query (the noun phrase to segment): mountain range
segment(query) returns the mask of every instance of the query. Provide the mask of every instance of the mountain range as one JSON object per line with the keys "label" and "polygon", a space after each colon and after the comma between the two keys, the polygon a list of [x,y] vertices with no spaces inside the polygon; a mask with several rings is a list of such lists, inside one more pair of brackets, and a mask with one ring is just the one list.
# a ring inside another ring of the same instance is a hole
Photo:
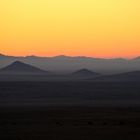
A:
{"label": "mountain range", "polygon": [[[0,69],[0,80],[7,80],[5,81],[9,80],[9,77],[12,76],[11,79],[11,80],[13,79],[18,80],[20,77],[20,81],[25,80],[33,80],[37,81],[39,80],[43,81],[50,80],[81,80],[106,81],[140,81],[140,71],[134,71],[117,74],[107,75],[103,75],[99,73],[93,71],[85,68],[84,69],[80,69],[70,74],[64,75],[56,75],[53,73],[49,71],[43,70],[34,66],[18,61],[16,61],[10,64],[11,65],[5,66],[6,67]],[[32,76],[33,75],[35,76]]]}
{"label": "mountain range", "polygon": [[74,71],[79,70],[85,68],[98,73],[107,74],[113,74],[126,72],[133,71],[139,71],[140,69],[140,57],[137,57],[133,59],[115,58],[112,59],[96,58],[81,56],[74,57],[61,55],[59,56],[51,57],[47,57],[29,56],[21,57],[9,56],[1,54],[0,55],[0,68],[2,68],[16,61],[21,61],[21,62],[29,64],[44,70],[51,71],[58,74],[71,73],[76,72]]}

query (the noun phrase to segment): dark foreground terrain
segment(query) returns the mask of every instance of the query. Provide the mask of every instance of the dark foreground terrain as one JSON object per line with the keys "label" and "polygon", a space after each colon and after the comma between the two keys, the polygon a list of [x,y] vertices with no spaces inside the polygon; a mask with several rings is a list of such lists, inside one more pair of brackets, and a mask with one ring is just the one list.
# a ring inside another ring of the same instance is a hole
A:
{"label": "dark foreground terrain", "polygon": [[8,109],[4,108],[8,111],[1,110],[0,117],[0,139],[3,140],[59,140],[57,139],[64,140],[106,140],[104,139],[113,140],[125,140],[140,139],[140,108],[113,108],[95,107],[97,108],[83,107],[51,107],[45,108],[12,108]]}
{"label": "dark foreground terrain", "polygon": [[140,83],[128,82],[89,82],[84,82],[1,82],[0,85],[0,140],[68,140],[106,140],[135,140],[140,139]]}

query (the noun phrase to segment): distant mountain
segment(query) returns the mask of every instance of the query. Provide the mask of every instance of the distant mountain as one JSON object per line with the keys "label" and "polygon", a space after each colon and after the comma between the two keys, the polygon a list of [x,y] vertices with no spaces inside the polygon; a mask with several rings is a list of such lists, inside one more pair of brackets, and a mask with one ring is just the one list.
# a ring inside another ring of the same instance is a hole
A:
{"label": "distant mountain", "polygon": [[0,57],[3,57],[4,55],[0,53]]}
{"label": "distant mountain", "polygon": [[73,73],[72,72],[72,76],[85,76],[83,77],[88,76],[94,77],[95,76],[99,76],[100,74],[89,70],[87,69],[81,69],[77,71]]}
{"label": "distant mountain", "polygon": [[129,81],[127,82],[132,81],[140,81],[140,71],[131,71],[133,72],[129,72],[118,74],[112,75],[97,77],[98,78],[94,78],[91,80],[102,81]]}
{"label": "distant mountain", "polygon": [[132,60],[139,60],[140,62],[140,56],[137,57]]}
{"label": "distant mountain", "polygon": [[29,74],[27,73],[32,74],[36,74],[34,73],[39,74],[43,74],[44,72],[44,74],[48,72],[46,71],[45,71],[31,65],[27,64],[24,63],[19,61],[16,61],[11,64],[1,69],[0,68],[0,73],[9,74]]}

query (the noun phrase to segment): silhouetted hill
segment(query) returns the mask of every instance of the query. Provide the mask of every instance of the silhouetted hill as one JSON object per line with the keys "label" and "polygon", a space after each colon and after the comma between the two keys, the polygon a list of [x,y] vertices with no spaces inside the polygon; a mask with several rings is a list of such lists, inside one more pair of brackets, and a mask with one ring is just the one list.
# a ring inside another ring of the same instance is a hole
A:
{"label": "silhouetted hill", "polygon": [[99,76],[100,74],[89,70],[87,69],[81,69],[71,74],[74,76],[93,76],[91,77],[95,76]]}
{"label": "silhouetted hill", "polygon": [[92,80],[103,81],[140,81],[140,71],[131,71],[133,72],[128,72],[114,75],[102,76],[97,78],[93,78]]}
{"label": "silhouetted hill", "polygon": [[19,74],[24,73],[22,74],[26,73],[27,75],[27,73],[31,74],[34,73],[32,74],[37,73],[39,74],[44,73],[44,74],[48,72],[46,71],[45,71],[31,65],[27,64],[24,63],[19,61],[16,61],[11,64],[1,69],[0,68],[0,73],[11,74],[17,74],[21,73]]}

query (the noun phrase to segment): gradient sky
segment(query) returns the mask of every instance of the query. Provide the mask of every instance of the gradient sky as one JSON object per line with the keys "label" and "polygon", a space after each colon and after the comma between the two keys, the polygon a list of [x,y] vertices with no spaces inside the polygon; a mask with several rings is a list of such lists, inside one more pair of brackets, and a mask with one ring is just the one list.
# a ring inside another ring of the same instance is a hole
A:
{"label": "gradient sky", "polygon": [[0,3],[0,52],[9,55],[28,55],[51,56],[64,54],[74,56],[78,55],[79,56],[108,57],[134,57],[140,55],[140,0],[1,0]]}

